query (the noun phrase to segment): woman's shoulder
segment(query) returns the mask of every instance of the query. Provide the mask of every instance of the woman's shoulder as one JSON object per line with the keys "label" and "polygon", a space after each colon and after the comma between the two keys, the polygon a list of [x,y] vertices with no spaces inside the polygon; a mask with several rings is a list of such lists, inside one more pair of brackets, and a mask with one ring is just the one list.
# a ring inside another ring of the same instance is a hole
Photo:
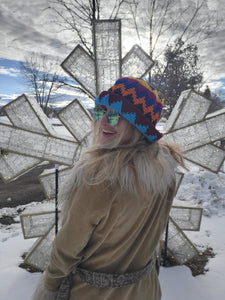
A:
{"label": "woman's shoulder", "polygon": [[84,181],[72,191],[71,196],[71,200],[80,202],[85,203],[90,206],[90,205],[94,204],[94,205],[98,204],[102,204],[108,201],[112,198],[113,194],[113,187],[109,180],[104,180],[106,181],[95,183],[89,183],[85,181]]}

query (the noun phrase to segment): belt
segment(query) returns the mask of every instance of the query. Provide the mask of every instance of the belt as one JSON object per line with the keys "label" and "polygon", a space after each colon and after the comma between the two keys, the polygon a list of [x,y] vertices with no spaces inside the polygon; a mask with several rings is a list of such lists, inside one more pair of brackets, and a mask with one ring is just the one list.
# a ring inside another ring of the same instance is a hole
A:
{"label": "belt", "polygon": [[149,274],[150,274],[153,269],[155,265],[156,261],[155,256],[145,267],[139,270],[132,272],[120,274],[115,274],[96,272],[91,271],[78,267],[76,270],[76,274],[78,274],[82,280],[86,282],[88,284],[95,287],[106,288],[116,288],[125,287],[138,282]]}

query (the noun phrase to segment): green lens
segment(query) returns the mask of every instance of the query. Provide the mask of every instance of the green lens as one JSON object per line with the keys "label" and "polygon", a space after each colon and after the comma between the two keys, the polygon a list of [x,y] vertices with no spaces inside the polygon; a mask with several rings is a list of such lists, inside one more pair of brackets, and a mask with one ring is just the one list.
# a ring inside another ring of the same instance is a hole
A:
{"label": "green lens", "polygon": [[103,108],[99,105],[98,105],[94,108],[94,112],[93,114],[96,121],[100,121],[102,118],[104,114],[104,112]]}
{"label": "green lens", "polygon": [[107,116],[109,125],[113,127],[117,125],[119,120],[119,114],[116,112],[118,111],[116,111],[112,109],[113,110],[109,110]]}

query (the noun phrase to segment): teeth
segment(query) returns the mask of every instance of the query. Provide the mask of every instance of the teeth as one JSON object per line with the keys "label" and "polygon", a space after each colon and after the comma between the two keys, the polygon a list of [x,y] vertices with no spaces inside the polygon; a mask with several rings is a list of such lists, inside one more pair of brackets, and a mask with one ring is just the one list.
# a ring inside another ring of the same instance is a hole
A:
{"label": "teeth", "polygon": [[114,133],[112,131],[104,130],[105,129],[101,130],[105,133]]}

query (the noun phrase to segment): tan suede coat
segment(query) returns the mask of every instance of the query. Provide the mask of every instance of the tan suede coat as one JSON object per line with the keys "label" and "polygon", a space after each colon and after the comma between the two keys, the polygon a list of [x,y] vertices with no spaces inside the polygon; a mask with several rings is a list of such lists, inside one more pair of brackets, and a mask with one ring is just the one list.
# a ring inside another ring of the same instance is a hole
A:
{"label": "tan suede coat", "polygon": [[[71,270],[75,270],[78,265],[89,270],[110,273],[118,273],[131,272],[144,267],[149,262],[152,257],[166,225],[173,197],[174,187],[169,190],[167,196],[163,198],[158,197],[154,199],[150,195],[147,197],[132,194],[125,190],[121,189],[119,185],[112,187],[106,182],[98,185],[92,186],[83,185],[75,189],[70,199],[70,204],[68,215],[55,239],[50,264],[45,273],[45,285],[49,290],[53,290],[57,289],[63,279]],[[98,288],[90,286],[81,280],[78,275],[75,275],[72,289],[70,299],[75,300],[148,300],[157,300],[161,299],[161,292],[156,270],[154,269],[147,277],[135,284],[121,288]]]}

